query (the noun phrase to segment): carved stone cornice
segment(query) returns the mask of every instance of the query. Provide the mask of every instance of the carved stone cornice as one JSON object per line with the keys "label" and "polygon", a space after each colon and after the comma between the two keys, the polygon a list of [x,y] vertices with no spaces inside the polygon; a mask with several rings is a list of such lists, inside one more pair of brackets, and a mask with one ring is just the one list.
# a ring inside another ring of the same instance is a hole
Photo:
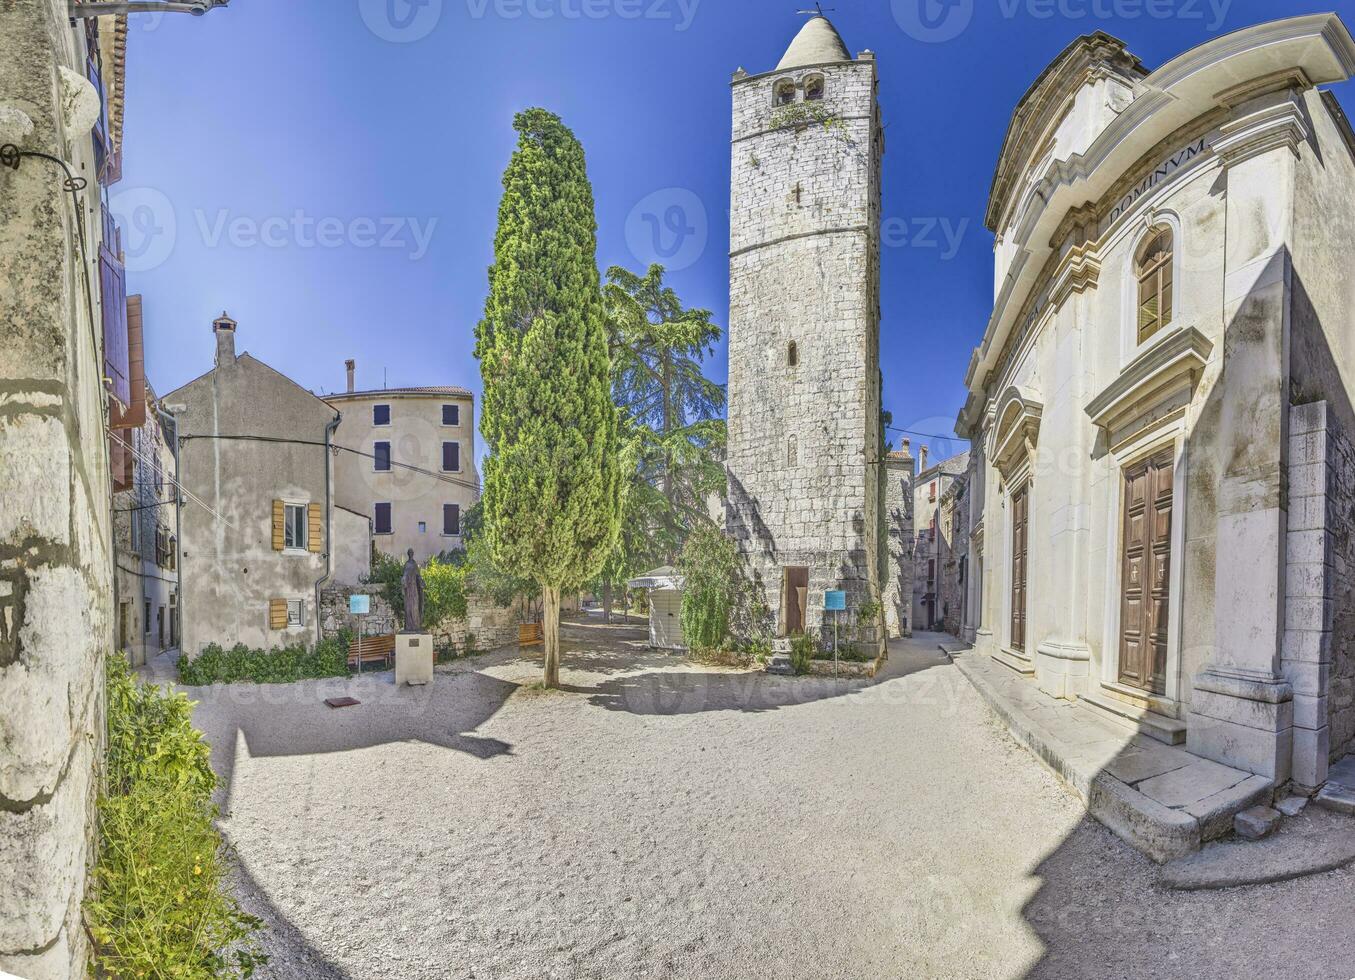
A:
{"label": "carved stone cornice", "polygon": [[1152,406],[1154,402],[1184,387],[1194,390],[1213,349],[1213,343],[1193,326],[1177,329],[1134,359],[1108,386],[1088,403],[1084,410],[1095,426],[1110,432],[1126,420]]}
{"label": "carved stone cornice", "polygon": [[1101,258],[1098,250],[1093,243],[1072,247],[1055,272],[1051,293],[1051,301],[1056,307],[1061,306],[1072,293],[1081,293],[1098,285],[1101,266]]}
{"label": "carved stone cornice", "polygon": [[1211,146],[1226,168],[1275,149],[1287,149],[1297,157],[1299,144],[1307,140],[1309,131],[1298,93],[1293,88],[1263,96],[1235,109],[1234,115],[1220,126],[1218,136]]}

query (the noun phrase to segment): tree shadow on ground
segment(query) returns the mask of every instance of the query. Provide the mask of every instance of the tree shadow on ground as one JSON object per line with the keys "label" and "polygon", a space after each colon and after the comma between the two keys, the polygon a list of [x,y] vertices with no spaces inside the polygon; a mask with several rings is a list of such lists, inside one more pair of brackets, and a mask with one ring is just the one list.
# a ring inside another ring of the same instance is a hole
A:
{"label": "tree shadow on ground", "polygon": [[[498,739],[478,736],[472,733],[499,710],[520,685],[473,670],[464,670],[437,674],[433,684],[423,687],[396,686],[393,671],[275,685],[223,684],[186,690],[197,703],[193,723],[202,729],[212,746],[212,766],[219,776],[222,811],[228,811],[237,753],[242,748],[251,758],[324,754],[359,750],[396,742],[417,741],[484,759],[512,753],[513,746]],[[360,704],[342,708],[329,708],[326,698],[355,697]]]}
{"label": "tree shadow on ground", "polygon": [[[875,678],[787,677],[766,674],[760,670],[657,670],[625,674],[592,686],[565,683],[561,689],[588,697],[590,706],[642,715],[673,716],[717,711],[764,712],[858,694],[886,682],[945,665],[949,661],[939,649],[916,651],[898,646]],[[565,666],[573,666],[572,654],[564,659]]]}

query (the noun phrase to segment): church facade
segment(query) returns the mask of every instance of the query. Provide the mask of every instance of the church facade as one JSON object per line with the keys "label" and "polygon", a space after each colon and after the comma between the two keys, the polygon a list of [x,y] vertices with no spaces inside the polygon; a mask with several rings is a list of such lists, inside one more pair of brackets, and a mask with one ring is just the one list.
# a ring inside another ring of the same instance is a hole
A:
{"label": "church facade", "polygon": [[883,558],[881,385],[879,359],[879,265],[880,177],[884,140],[877,98],[877,65],[870,51],[852,57],[828,19],[815,15],[805,25],[775,69],[751,75],[741,69],[733,77],[728,423],[726,524],[765,595],[775,636],[822,631],[826,591],[844,590],[849,612],[879,600]]}
{"label": "church facade", "polygon": [[1057,698],[1071,699],[1210,760],[1309,792],[1324,783],[1328,764],[1355,742],[1355,559],[1350,528],[1355,509],[1355,280],[1341,266],[1355,250],[1355,135],[1334,97],[1318,88],[1355,74],[1355,43],[1338,17],[1318,14],[1264,24],[1215,39],[1150,71],[1116,39],[1100,33],[1078,39],[1043,73],[1017,107],[994,177],[987,222],[996,237],[995,308],[967,373],[968,398],[957,429],[973,441],[966,633],[985,652]]}

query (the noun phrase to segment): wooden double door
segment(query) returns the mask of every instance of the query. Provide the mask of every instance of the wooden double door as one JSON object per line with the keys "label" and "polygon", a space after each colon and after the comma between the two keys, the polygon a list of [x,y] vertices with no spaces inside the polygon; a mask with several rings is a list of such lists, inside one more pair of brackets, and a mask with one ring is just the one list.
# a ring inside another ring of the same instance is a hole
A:
{"label": "wooden double door", "polygon": [[1167,642],[1169,625],[1174,451],[1168,450],[1124,470],[1120,619],[1119,682],[1151,693],[1164,694],[1167,670]]}

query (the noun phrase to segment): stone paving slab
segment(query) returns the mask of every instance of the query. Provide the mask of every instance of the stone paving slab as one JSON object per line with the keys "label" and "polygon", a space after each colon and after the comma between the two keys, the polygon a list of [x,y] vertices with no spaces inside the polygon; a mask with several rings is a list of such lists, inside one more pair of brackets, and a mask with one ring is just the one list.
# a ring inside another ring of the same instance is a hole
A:
{"label": "stone paving slab", "polygon": [[1243,809],[1271,802],[1273,787],[1268,779],[1197,757],[1184,750],[1109,724],[1075,703],[1047,697],[1025,678],[981,655],[956,656],[955,662],[1016,739],[1046,763],[1087,804],[1089,812],[1112,831],[1160,864],[1199,850],[1202,843],[1231,833],[1233,817]]}

